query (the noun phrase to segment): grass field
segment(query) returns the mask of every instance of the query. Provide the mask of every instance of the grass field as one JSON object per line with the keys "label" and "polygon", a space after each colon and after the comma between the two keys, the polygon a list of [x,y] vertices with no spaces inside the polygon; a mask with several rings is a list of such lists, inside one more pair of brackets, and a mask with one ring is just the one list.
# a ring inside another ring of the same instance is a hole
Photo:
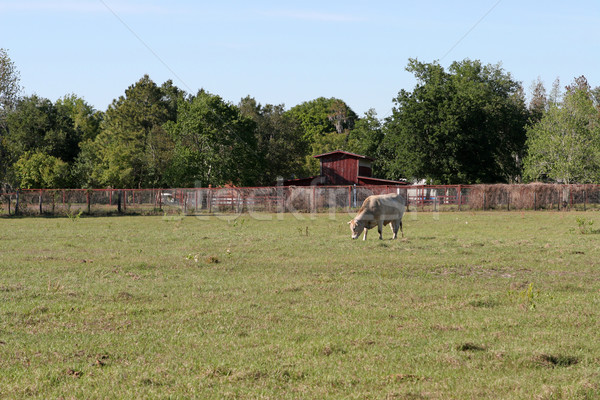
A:
{"label": "grass field", "polygon": [[381,242],[373,230],[366,241],[351,241],[347,214],[297,217],[262,215],[265,220],[241,216],[233,222],[220,219],[138,217],[0,219],[0,398],[50,398],[351,399],[600,399],[600,235],[588,221],[598,217],[597,213],[519,212],[408,214],[404,222],[405,239],[392,241],[388,226]]}

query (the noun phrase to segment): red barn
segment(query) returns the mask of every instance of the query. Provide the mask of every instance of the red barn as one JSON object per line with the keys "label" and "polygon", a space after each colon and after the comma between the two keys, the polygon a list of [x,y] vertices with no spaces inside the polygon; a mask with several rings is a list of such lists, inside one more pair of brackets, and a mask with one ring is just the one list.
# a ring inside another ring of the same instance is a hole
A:
{"label": "red barn", "polygon": [[374,160],[370,157],[347,152],[339,150],[335,151],[314,156],[316,158],[320,160],[320,175],[308,178],[287,180],[283,183],[287,186],[293,185],[304,186],[317,184],[320,185],[402,185],[407,184],[406,182],[372,178],[372,164]]}

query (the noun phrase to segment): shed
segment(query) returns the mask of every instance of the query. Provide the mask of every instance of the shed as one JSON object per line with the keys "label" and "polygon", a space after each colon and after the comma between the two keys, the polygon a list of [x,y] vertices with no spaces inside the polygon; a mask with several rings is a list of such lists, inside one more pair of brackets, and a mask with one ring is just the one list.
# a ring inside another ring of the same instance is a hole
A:
{"label": "shed", "polygon": [[372,164],[374,159],[370,157],[339,150],[335,151],[314,156],[320,161],[320,175],[308,178],[298,179],[293,179],[284,181],[284,185],[288,186],[293,185],[299,186],[318,185],[403,185],[407,182],[372,178]]}

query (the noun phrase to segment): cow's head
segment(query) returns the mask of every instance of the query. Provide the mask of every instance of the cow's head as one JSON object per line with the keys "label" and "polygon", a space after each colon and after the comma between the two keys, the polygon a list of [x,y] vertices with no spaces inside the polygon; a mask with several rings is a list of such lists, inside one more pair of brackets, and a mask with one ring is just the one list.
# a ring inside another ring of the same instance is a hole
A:
{"label": "cow's head", "polygon": [[348,223],[352,232],[352,239],[357,239],[363,231],[365,227],[365,223],[361,220],[362,221],[356,221],[358,220],[354,219],[348,222]]}

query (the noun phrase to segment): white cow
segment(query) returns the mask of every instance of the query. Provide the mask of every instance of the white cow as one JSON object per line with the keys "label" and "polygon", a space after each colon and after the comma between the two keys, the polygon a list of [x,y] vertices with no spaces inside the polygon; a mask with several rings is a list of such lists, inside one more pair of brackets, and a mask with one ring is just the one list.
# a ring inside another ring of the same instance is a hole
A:
{"label": "white cow", "polygon": [[349,222],[352,233],[352,239],[357,239],[361,232],[364,232],[363,240],[366,240],[368,230],[378,225],[379,239],[382,239],[382,234],[383,226],[391,223],[391,227],[393,232],[393,239],[397,239],[397,235],[399,228],[403,238],[402,222],[402,218],[405,211],[405,195],[392,193],[383,195],[372,195],[366,198],[354,219]]}

